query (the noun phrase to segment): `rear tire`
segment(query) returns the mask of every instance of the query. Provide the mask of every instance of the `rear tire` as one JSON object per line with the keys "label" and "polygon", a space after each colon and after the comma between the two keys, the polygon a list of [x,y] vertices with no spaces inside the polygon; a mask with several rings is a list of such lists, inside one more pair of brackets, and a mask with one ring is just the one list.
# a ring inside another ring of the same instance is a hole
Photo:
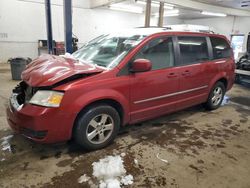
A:
{"label": "rear tire", "polygon": [[221,104],[223,100],[225,94],[226,88],[225,90],[225,85],[221,82],[220,81],[216,83],[210,92],[207,102],[204,105],[207,110],[213,110],[218,109]]}
{"label": "rear tire", "polygon": [[104,104],[100,105],[98,105],[92,106],[87,109],[81,114],[79,116],[76,121],[76,124],[74,132],[74,136],[75,140],[79,145],[88,150],[95,150],[100,149],[108,145],[113,141],[117,134],[119,130],[120,124],[120,117],[117,111],[112,107],[108,105]]}

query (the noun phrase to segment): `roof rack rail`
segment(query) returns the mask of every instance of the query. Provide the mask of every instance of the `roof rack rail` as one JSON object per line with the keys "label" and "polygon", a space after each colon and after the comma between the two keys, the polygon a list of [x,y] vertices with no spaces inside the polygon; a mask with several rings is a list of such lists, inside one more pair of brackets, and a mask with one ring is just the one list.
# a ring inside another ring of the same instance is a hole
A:
{"label": "roof rack rail", "polygon": [[167,26],[163,27],[155,26],[144,27],[146,26],[142,26],[138,27],[134,27],[137,28],[155,28],[164,29],[171,30],[172,28]]}
{"label": "roof rack rail", "polygon": [[170,30],[189,32],[197,32],[206,33],[210,33],[214,34],[213,28],[212,28],[208,26],[200,25],[184,24],[178,24],[176,25],[168,25],[168,27],[173,28]]}
{"label": "roof rack rail", "polygon": [[197,32],[208,33],[215,34],[215,32],[210,30],[200,30]]}
{"label": "roof rack rail", "polygon": [[[147,27],[143,26],[139,27],[134,27],[137,28],[153,28],[174,31],[191,32],[196,32],[205,33],[214,34],[216,33],[209,28],[208,26],[208,28],[204,28],[205,26],[194,25],[190,25],[188,24],[184,25],[180,24],[181,25],[173,25],[160,27],[156,26],[151,26]],[[194,26],[197,28],[189,28],[193,26]]]}

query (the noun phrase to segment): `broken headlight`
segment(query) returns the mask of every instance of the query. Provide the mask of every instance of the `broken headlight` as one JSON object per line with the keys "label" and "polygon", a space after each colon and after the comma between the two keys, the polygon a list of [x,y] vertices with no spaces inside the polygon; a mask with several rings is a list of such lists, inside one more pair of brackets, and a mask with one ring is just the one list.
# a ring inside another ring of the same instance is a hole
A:
{"label": "broken headlight", "polygon": [[38,90],[34,95],[29,102],[31,104],[33,104],[48,107],[59,107],[64,94],[63,92],[54,91],[44,90]]}

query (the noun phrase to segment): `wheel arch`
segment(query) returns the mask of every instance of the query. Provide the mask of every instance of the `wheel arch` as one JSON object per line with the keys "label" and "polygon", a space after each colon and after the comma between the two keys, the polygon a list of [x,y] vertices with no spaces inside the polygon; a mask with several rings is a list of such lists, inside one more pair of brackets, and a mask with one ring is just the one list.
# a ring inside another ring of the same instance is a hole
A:
{"label": "wheel arch", "polygon": [[224,84],[226,90],[228,90],[229,79],[228,78],[227,74],[224,72],[220,74],[218,74],[210,81],[209,90],[210,92],[211,90],[216,83],[220,81],[221,82]]}
{"label": "wheel arch", "polygon": [[221,78],[214,83],[214,84],[218,82],[222,82],[224,84],[226,91],[228,86],[228,81],[226,77],[223,77]]}
{"label": "wheel arch", "polygon": [[118,113],[120,117],[121,121],[121,126],[127,123],[126,111],[123,105],[117,100],[110,98],[104,98],[102,99],[97,99],[90,102],[84,106],[82,108],[78,113],[74,121],[71,132],[71,137],[72,139],[73,135],[76,125],[76,123],[80,116],[81,115],[87,111],[87,110],[93,106],[97,105],[101,105],[102,104],[108,105],[112,107],[117,110]]}

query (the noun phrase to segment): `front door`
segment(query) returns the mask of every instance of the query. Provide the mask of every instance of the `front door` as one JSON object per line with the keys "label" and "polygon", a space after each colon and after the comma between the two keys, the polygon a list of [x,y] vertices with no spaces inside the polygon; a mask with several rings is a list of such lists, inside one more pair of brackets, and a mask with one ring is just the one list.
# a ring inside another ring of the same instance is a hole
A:
{"label": "front door", "polygon": [[132,60],[144,58],[150,60],[152,64],[152,70],[147,72],[135,73],[130,75],[130,97],[131,120],[133,123],[144,120],[159,116],[168,112],[175,110],[175,98],[174,94],[179,91],[179,76],[177,73],[175,65],[175,58],[173,45],[173,41],[171,37],[162,37],[153,39],[144,46],[137,54]]}

